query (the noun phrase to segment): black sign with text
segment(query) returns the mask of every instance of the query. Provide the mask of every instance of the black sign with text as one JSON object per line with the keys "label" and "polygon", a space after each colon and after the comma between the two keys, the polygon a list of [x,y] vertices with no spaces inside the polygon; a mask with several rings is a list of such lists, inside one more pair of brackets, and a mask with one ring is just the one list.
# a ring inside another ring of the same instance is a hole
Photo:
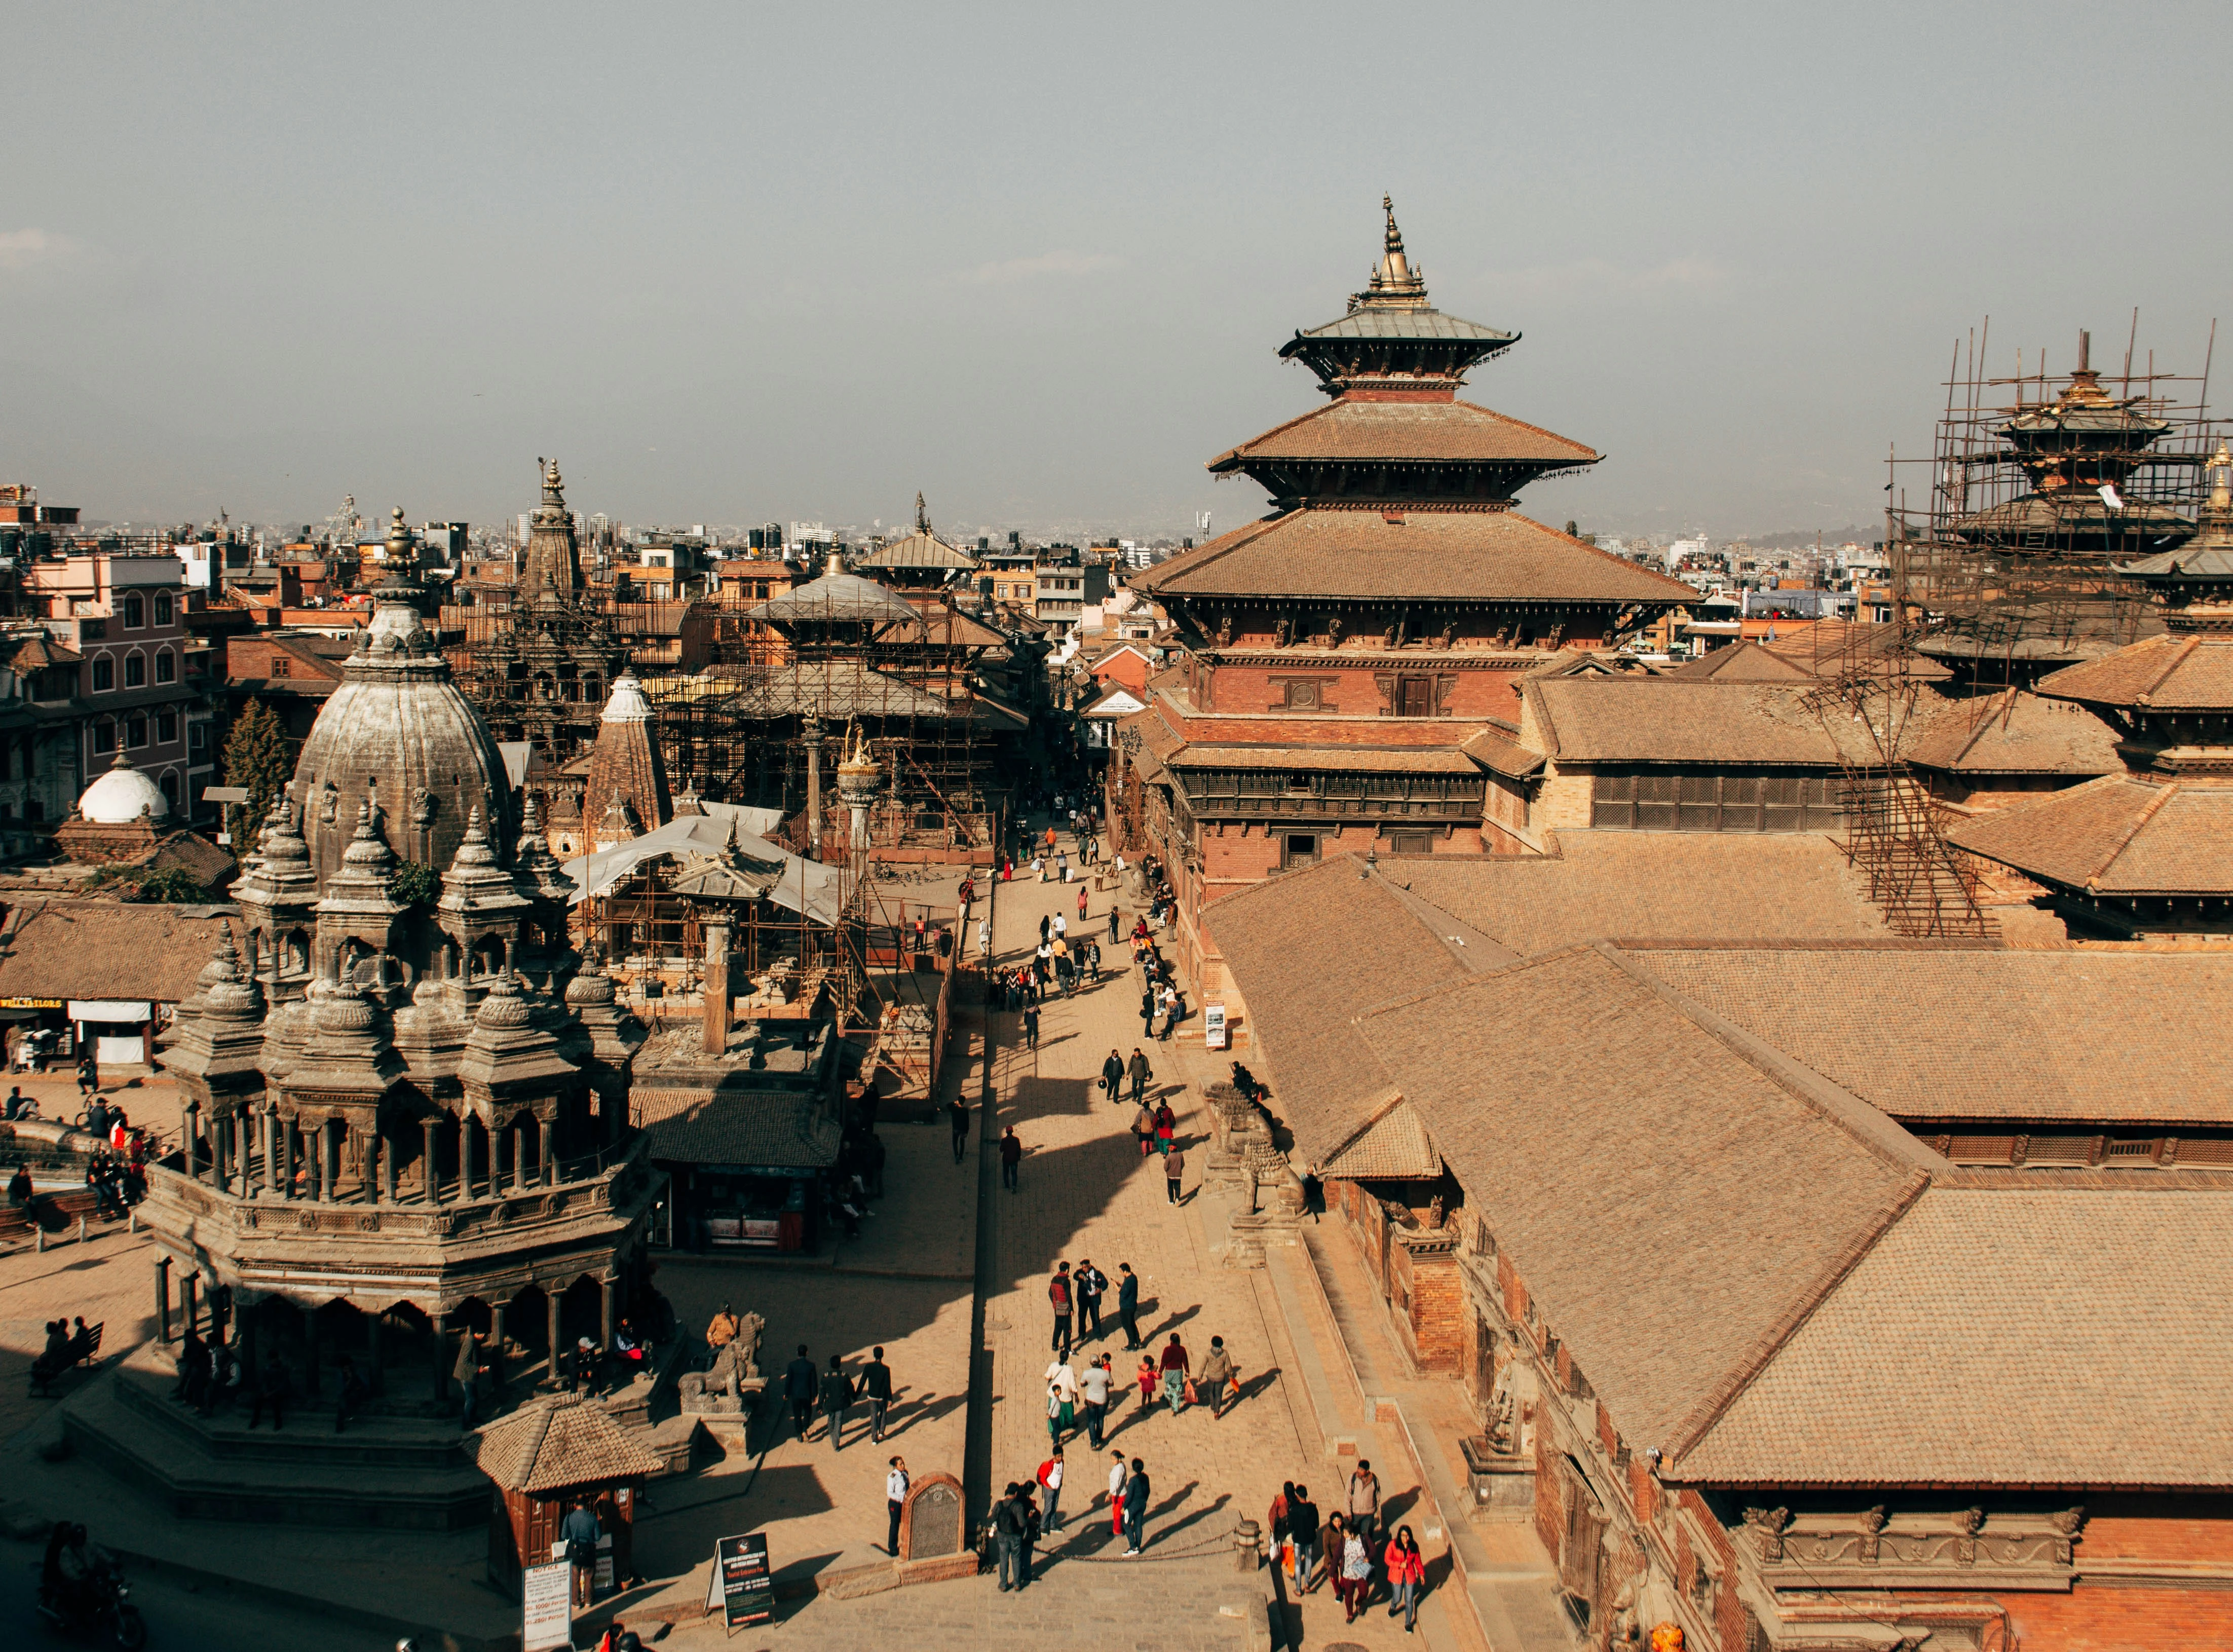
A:
{"label": "black sign with text", "polygon": [[773,1598],[765,1536],[752,1534],[718,1539],[715,1566],[726,1629],[771,1622]]}

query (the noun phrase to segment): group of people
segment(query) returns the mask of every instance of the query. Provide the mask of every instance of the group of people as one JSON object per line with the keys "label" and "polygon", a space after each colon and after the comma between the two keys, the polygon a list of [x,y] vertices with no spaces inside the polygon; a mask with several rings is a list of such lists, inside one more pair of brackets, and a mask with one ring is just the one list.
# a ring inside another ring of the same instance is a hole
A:
{"label": "group of people", "polygon": [[[1064,1451],[1058,1444],[1031,1480],[1010,1483],[992,1511],[992,1534],[997,1558],[999,1592],[1026,1588],[1032,1580],[1032,1552],[1043,1536],[1060,1529],[1059,1505],[1065,1469]],[[1143,1458],[1111,1452],[1107,1506],[1113,1536],[1126,1540],[1126,1558],[1138,1557],[1144,1546],[1144,1525],[1152,1485]]]}
{"label": "group of people", "polygon": [[1382,1517],[1380,1485],[1369,1460],[1360,1459],[1347,1484],[1347,1508],[1322,1518],[1305,1486],[1289,1480],[1272,1504],[1268,1516],[1269,1539],[1278,1563],[1294,1580],[1301,1595],[1312,1594],[1322,1581],[1331,1581],[1351,1623],[1370,1603],[1378,1584],[1384,1581],[1389,1591],[1389,1616],[1403,1616],[1407,1633],[1415,1632],[1416,1616],[1425,1583],[1425,1561],[1409,1525],[1389,1532]]}
{"label": "group of people", "polygon": [[866,1401],[869,1438],[879,1444],[884,1440],[894,1390],[891,1373],[882,1346],[876,1347],[856,1376],[846,1369],[841,1354],[830,1354],[826,1368],[817,1367],[803,1343],[784,1371],[784,1391],[797,1436],[803,1443],[817,1437],[811,1430],[817,1415],[834,1452],[842,1449],[845,1425],[853,1403]]}

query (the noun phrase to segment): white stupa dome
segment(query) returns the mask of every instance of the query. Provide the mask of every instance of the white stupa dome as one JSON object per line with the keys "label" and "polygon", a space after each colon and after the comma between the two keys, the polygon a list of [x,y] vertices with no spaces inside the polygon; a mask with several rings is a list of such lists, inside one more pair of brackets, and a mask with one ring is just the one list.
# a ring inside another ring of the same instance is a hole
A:
{"label": "white stupa dome", "polygon": [[625,670],[613,684],[600,720],[604,723],[647,722],[651,717],[650,708],[633,670]]}
{"label": "white stupa dome", "polygon": [[157,823],[167,818],[170,803],[158,785],[131,763],[120,745],[113,766],[94,781],[79,799],[79,813],[86,822],[101,825],[124,825],[137,821],[143,813]]}

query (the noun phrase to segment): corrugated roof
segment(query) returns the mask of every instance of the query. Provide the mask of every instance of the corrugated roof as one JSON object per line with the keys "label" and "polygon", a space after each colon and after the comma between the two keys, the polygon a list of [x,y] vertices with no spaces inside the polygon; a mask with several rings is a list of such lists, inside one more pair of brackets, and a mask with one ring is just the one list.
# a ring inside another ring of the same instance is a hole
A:
{"label": "corrugated roof", "polygon": [[[732,821],[700,814],[679,817],[639,837],[565,863],[564,871],[577,886],[569,905],[604,894],[648,862],[668,855],[685,861],[692,855],[718,852],[731,842]],[[765,839],[743,834],[739,828],[736,842],[737,851],[747,863],[781,872],[768,898],[777,905],[824,924],[834,924],[839,909],[842,869],[792,855]]]}

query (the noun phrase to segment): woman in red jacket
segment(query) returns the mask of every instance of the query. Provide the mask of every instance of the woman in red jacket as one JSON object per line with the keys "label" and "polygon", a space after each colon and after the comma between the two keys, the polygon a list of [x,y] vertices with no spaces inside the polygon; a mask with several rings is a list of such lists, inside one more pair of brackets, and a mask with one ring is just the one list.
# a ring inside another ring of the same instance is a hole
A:
{"label": "woman in red jacket", "polygon": [[1409,1525],[1403,1525],[1387,1545],[1383,1559],[1393,1599],[1389,1614],[1392,1618],[1399,1610],[1404,1613],[1406,1633],[1415,1633],[1416,1615],[1425,1582],[1425,1563]]}

